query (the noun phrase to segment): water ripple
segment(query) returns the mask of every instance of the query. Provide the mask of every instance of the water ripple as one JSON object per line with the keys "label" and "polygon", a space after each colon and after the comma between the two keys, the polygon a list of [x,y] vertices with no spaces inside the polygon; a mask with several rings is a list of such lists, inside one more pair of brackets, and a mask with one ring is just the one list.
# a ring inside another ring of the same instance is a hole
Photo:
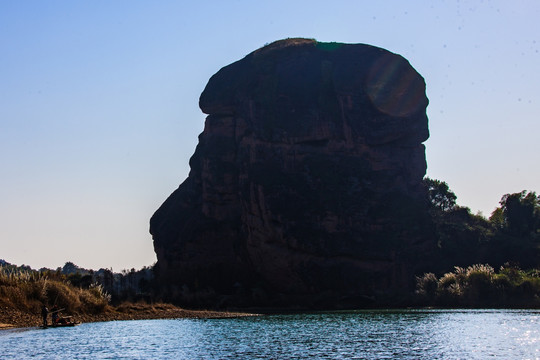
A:
{"label": "water ripple", "polygon": [[447,359],[540,359],[540,312],[523,310],[381,310],[267,316],[250,318],[197,320],[193,319],[125,321],[86,324],[73,328],[59,328],[0,331],[0,359],[240,359]]}

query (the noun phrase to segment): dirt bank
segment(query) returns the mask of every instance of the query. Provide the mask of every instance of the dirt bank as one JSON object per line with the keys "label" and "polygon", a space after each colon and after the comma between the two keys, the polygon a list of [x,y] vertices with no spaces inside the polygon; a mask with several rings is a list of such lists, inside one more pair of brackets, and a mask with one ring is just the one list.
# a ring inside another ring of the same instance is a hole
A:
{"label": "dirt bank", "polygon": [[[255,316],[256,314],[214,311],[208,310],[189,310],[180,308],[170,304],[132,304],[128,303],[115,307],[109,306],[104,312],[97,314],[61,314],[72,316],[73,321],[86,323],[93,322],[124,320],[161,319],[190,318],[227,318],[234,317]],[[34,314],[25,312],[15,309],[4,307],[0,307],[0,329],[19,327],[28,327],[39,326],[42,322],[41,317],[38,313]],[[51,320],[49,315],[49,324]]]}

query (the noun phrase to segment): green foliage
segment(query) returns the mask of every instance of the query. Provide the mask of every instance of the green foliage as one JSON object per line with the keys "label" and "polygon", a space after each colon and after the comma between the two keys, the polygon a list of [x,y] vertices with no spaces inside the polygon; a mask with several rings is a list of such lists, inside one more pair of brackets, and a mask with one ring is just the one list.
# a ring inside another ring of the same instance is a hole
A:
{"label": "green foliage", "polygon": [[506,226],[506,221],[504,213],[502,209],[503,208],[498,207],[492,212],[490,217],[489,219],[490,223],[494,226],[495,229],[499,230],[503,230]]}
{"label": "green foliage", "polygon": [[491,241],[492,245],[490,249],[492,254],[499,254],[499,261],[518,263],[525,267],[540,267],[540,199],[535,192],[522,191],[522,192],[504,195],[500,202],[500,206],[492,212],[489,221],[494,231]]}
{"label": "green foliage", "polygon": [[512,235],[521,237],[534,236],[540,231],[540,198],[533,192],[523,190],[521,193],[505,194],[500,201],[501,206],[492,213],[490,220],[501,229]]}
{"label": "green foliage", "polygon": [[456,267],[453,272],[446,273],[437,280],[436,276],[431,272],[417,278],[417,288],[416,293],[421,302],[425,305],[482,307],[486,306],[505,307],[540,307],[540,279],[538,270],[523,271],[519,267],[506,264],[500,268],[498,274],[489,264],[476,264],[466,268]]}
{"label": "green foliage", "polygon": [[423,181],[427,189],[429,199],[431,206],[437,210],[441,211],[446,212],[450,211],[456,208],[456,204],[457,196],[450,190],[448,185],[446,182],[426,177]]}
{"label": "green foliage", "polygon": [[500,207],[495,209],[488,220],[480,215],[473,215],[468,208],[459,206],[456,202],[457,198],[445,182],[425,177],[424,181],[430,207],[430,215],[436,230],[438,250],[431,271],[441,272],[448,271],[454,265],[464,266],[475,263],[489,263],[499,267],[506,262],[512,262],[528,268],[540,267],[540,201],[535,192],[525,191],[518,193],[504,195],[500,202]]}

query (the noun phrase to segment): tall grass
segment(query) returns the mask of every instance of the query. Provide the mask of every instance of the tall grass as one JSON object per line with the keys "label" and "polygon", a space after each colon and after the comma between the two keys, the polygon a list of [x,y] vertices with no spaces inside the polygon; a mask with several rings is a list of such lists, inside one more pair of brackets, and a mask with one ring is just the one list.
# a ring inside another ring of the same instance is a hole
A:
{"label": "tall grass", "polygon": [[487,306],[496,307],[540,307],[540,272],[536,270],[525,271],[516,266],[505,264],[497,272],[488,264],[476,264],[465,268],[455,267],[453,272],[445,273],[439,279],[432,273],[427,273],[417,279],[417,288],[416,293],[420,302],[425,305],[454,306],[483,307]]}
{"label": "tall grass", "polygon": [[36,271],[21,270],[16,268],[0,266],[0,306],[18,309],[23,311],[39,313],[40,307],[44,304],[51,307],[55,305],[64,309],[65,312],[72,313],[94,314],[102,312],[106,309],[110,300],[110,296],[104,291],[102,286],[95,284],[86,289],[76,287],[71,284],[62,276],[49,272],[44,273]]}

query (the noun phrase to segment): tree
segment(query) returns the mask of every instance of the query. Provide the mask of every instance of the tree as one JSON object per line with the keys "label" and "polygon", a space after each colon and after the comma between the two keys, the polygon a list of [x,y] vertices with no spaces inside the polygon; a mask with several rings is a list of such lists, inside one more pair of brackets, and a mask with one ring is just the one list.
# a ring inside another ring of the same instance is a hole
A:
{"label": "tree", "polygon": [[490,223],[498,230],[502,230],[506,228],[506,221],[504,213],[502,209],[503,208],[497,207],[491,214],[489,218]]}
{"label": "tree", "polygon": [[450,190],[448,184],[445,182],[427,177],[423,180],[428,191],[428,195],[431,205],[435,208],[444,212],[446,212],[456,209],[456,204],[457,196]]}
{"label": "tree", "polygon": [[505,194],[500,201],[500,210],[495,210],[490,218],[500,223],[500,214],[502,211],[503,221],[503,228],[507,230],[511,234],[522,237],[536,233],[540,226],[540,199],[535,192],[528,192],[524,190],[519,193]]}
{"label": "tree", "polygon": [[[510,261],[525,267],[535,267],[540,265],[540,249],[538,245],[540,238],[540,199],[535,192],[522,191],[522,192],[504,195],[501,199],[499,207],[493,211],[489,219],[492,228],[496,230],[493,242],[493,246],[488,250],[494,256],[499,253],[499,259],[505,261]],[[504,258],[500,257],[504,254]]]}

